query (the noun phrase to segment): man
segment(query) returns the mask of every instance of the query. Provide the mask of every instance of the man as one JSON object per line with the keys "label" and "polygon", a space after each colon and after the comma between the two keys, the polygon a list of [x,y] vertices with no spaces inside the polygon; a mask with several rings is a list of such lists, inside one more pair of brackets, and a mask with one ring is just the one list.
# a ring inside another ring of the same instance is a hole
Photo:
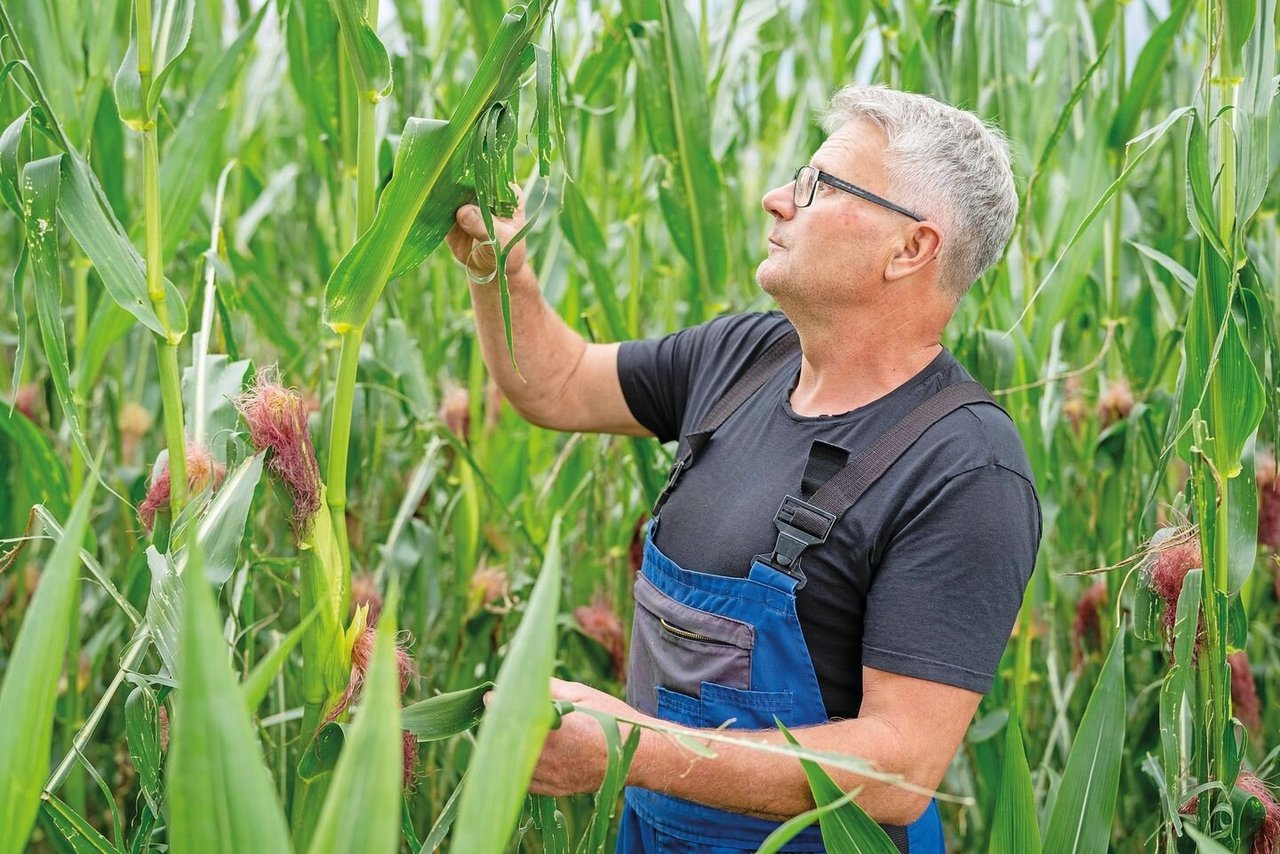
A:
{"label": "man", "polygon": [[[1014,426],[940,343],[941,333],[969,285],[1000,257],[1016,217],[1017,201],[1006,144],[976,117],[927,98],[878,87],[846,87],[835,95],[822,123],[829,137],[790,183],[766,193],[762,206],[774,220],[757,281],[782,312],[726,317],[652,341],[588,345],[543,302],[521,245],[508,256],[515,344],[524,382],[509,367],[497,290],[482,284],[495,264],[477,209],[462,207],[448,244],[470,271],[477,325],[486,363],[514,406],[528,420],[543,427],[679,439],[676,467],[650,530],[636,597],[627,705],[585,685],[555,681],[552,693],[576,704],[631,717],[655,717],[696,729],[726,726],[750,730],[752,740],[784,744],[775,715],[809,748],[858,756],[928,791],[938,786],[984,693],[989,690],[1033,567],[1040,534],[1039,506],[1024,449]],[[754,851],[777,823],[814,806],[801,765],[752,748],[716,746],[716,758],[695,760],[677,741],[645,729],[629,777],[619,851]],[[604,740],[594,719],[570,713],[546,742],[532,781],[534,792],[559,795],[597,790],[605,768]],[[832,772],[844,787],[863,786],[856,800],[908,852],[944,850],[936,806],[926,795],[851,773]],[[823,851],[816,824],[782,850]],[[521,220],[497,225],[499,240],[508,241]]]}

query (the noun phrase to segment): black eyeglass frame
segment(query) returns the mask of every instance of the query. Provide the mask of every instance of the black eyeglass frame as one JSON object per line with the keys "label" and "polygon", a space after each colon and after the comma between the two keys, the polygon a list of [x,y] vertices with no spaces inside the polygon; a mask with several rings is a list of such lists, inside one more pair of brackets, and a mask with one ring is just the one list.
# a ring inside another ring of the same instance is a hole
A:
{"label": "black eyeglass frame", "polygon": [[[793,177],[794,188],[793,193],[793,204],[798,208],[805,208],[813,203],[818,183],[824,183],[832,187],[906,216],[918,222],[923,222],[924,218],[909,210],[871,192],[814,167],[805,165],[798,168]],[[799,175],[806,169],[812,169],[817,175],[810,189],[808,199],[802,203],[799,199]]]}

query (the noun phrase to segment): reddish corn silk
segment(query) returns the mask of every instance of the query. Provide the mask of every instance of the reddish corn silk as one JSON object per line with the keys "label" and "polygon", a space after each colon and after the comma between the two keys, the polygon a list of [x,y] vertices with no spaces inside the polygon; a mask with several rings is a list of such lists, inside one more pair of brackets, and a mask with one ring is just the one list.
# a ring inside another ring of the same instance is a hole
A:
{"label": "reddish corn silk", "polygon": [[418,749],[418,739],[413,733],[407,730],[402,730],[402,786],[406,789],[411,789],[415,781],[419,758]]}
{"label": "reddish corn silk", "polygon": [[602,645],[609,654],[619,679],[625,683],[626,677],[626,663],[624,631],[622,622],[606,595],[597,594],[589,605],[575,607],[573,614],[576,622],[583,634]]}
{"label": "reddish corn silk", "polygon": [[1073,667],[1081,668],[1086,651],[1100,649],[1102,644],[1101,623],[1101,612],[1108,599],[1106,583],[1101,579],[1091,584],[1083,593],[1077,603],[1076,615],[1073,627]]}
{"label": "reddish corn silk", "polygon": [[1165,617],[1166,629],[1172,630],[1176,612],[1176,607],[1187,573],[1194,569],[1200,568],[1202,564],[1201,551],[1198,539],[1187,542],[1181,542],[1168,547],[1159,549],[1149,571],[1150,584],[1154,592],[1166,601],[1167,608]]}
{"label": "reddish corn silk", "polygon": [[1133,394],[1127,379],[1119,377],[1108,385],[1104,391],[1100,394],[1097,405],[1100,422],[1104,428],[1124,419],[1131,413],[1135,402]]}
{"label": "reddish corn silk", "polygon": [[[213,459],[208,449],[203,446],[188,444],[186,448],[186,462],[188,490],[192,493],[199,492],[211,484],[216,490],[225,476],[225,466]],[[169,507],[171,493],[170,470],[167,461],[151,483],[144,500],[138,507],[139,517],[148,531],[152,530],[156,513]]]}
{"label": "reddish corn silk", "polygon": [[[352,648],[351,670],[348,685],[335,706],[325,718],[324,723],[331,722],[348,709],[362,694],[367,672],[370,664],[376,636],[376,629],[369,625],[357,638]],[[415,663],[403,644],[397,640],[395,651],[400,693],[404,694],[411,683],[418,675]]]}
{"label": "reddish corn silk", "polygon": [[252,387],[241,396],[237,405],[248,427],[253,445],[260,451],[268,452],[266,466],[283,484],[290,493],[294,505],[293,526],[295,536],[300,539],[304,536],[321,504],[321,479],[307,423],[307,406],[297,391],[283,386],[274,371],[265,369],[259,372]]}
{"label": "reddish corn silk", "polygon": [[1246,652],[1240,651],[1228,655],[1231,675],[1231,693],[1233,710],[1237,718],[1250,730],[1256,733],[1260,731],[1262,726],[1261,715],[1261,707],[1252,670]]}

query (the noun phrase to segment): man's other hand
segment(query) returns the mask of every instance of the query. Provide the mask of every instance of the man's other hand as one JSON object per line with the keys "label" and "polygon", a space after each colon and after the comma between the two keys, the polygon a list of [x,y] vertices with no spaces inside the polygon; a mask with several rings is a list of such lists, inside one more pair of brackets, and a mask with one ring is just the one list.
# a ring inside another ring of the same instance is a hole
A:
{"label": "man's other hand", "polygon": [[[533,794],[560,796],[596,792],[601,788],[607,765],[607,749],[601,725],[594,717],[575,711],[562,716],[560,727],[549,733],[534,771],[530,789]],[[639,720],[645,717],[622,701],[583,684],[552,679],[551,691],[553,699],[569,700],[578,709],[592,709],[616,716]],[[623,740],[627,738],[630,727],[621,723],[620,729]]]}

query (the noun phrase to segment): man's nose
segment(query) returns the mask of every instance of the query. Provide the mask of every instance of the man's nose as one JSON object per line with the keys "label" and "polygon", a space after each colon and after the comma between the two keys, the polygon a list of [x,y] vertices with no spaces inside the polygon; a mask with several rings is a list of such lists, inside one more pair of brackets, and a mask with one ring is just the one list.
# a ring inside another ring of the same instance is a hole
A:
{"label": "man's nose", "polygon": [[762,199],[762,205],[765,211],[779,219],[789,219],[794,215],[796,208],[793,202],[793,190],[794,182],[789,182],[766,192]]}

